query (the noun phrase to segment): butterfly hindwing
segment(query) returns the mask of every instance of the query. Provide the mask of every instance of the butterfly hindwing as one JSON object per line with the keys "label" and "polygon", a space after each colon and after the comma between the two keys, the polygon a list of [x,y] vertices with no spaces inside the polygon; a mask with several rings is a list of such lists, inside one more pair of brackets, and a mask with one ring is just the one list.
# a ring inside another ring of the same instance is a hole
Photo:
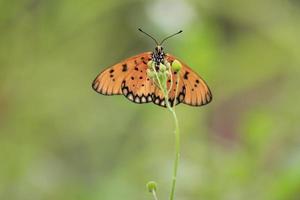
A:
{"label": "butterfly hindwing", "polygon": [[[212,100],[212,95],[209,88],[203,79],[195,72],[185,64],[184,63],[180,61],[182,65],[182,69],[180,71],[180,81],[183,85],[179,84],[179,88],[182,88],[178,90],[177,98],[179,98],[180,102],[193,106],[199,106],[207,104]],[[176,58],[173,56],[167,53],[166,58],[172,65],[172,63]],[[182,96],[179,95],[184,95],[184,99],[182,101]]]}
{"label": "butterfly hindwing", "polygon": [[147,63],[143,62],[137,64],[134,68],[134,70],[127,75],[124,80],[121,87],[122,88],[122,92],[129,100],[134,102],[137,103],[147,103],[152,101],[152,95],[154,91],[155,87],[154,83],[147,76],[147,67],[148,69]]}

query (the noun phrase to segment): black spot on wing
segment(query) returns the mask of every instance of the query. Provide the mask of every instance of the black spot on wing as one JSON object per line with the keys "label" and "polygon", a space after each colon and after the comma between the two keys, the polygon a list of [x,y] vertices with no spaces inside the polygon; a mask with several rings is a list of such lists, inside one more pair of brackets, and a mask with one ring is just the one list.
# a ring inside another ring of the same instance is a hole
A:
{"label": "black spot on wing", "polygon": [[190,72],[186,71],[183,77],[185,78],[183,79],[186,79],[187,81],[189,73]]}
{"label": "black spot on wing", "polygon": [[129,69],[128,68],[127,64],[123,64],[122,67],[122,71],[125,72]]}

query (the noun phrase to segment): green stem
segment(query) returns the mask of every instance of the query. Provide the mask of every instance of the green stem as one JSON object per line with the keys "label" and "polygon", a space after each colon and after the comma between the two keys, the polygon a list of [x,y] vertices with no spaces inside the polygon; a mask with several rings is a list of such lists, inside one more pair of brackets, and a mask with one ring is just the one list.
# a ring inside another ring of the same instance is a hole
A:
{"label": "green stem", "polygon": [[166,104],[169,110],[172,114],[175,126],[175,158],[173,168],[172,186],[171,187],[170,200],[173,200],[174,198],[176,184],[177,178],[178,167],[179,163],[180,155],[180,132],[178,120],[175,110],[170,106],[169,101],[165,100],[167,101]]}
{"label": "green stem", "polygon": [[154,199],[154,200],[158,200],[156,193],[156,191],[154,189],[152,192]]}
{"label": "green stem", "polygon": [[[175,110],[176,101],[177,91],[178,93],[179,77],[179,73],[177,76],[177,84],[175,93],[174,97],[174,101],[173,108],[172,108],[168,99],[169,99],[168,94],[169,94],[169,90],[167,88],[167,79],[166,74],[163,80],[165,81],[161,82],[156,70],[154,66],[153,65],[153,70],[155,73],[156,78],[159,86],[164,95],[166,105],[168,109],[172,114],[175,126],[175,132],[174,130],[175,136],[175,158],[173,168],[172,184],[171,189],[170,196],[170,200],[174,200],[175,190],[176,185],[178,168],[180,156],[180,132],[178,120]],[[170,86],[170,90],[172,87],[172,83]],[[172,77],[171,75],[171,79],[173,79]],[[154,191],[153,196],[155,193]],[[154,198],[156,198],[155,195]]]}
{"label": "green stem", "polygon": [[[180,132],[178,120],[175,110],[176,99],[179,82],[179,76],[177,76],[177,80],[178,84],[177,83],[176,90],[174,100],[173,109],[171,106],[168,100],[168,94],[166,86],[164,89],[163,88],[165,99],[166,105],[168,109],[172,114],[175,126],[175,132],[174,130],[175,136],[175,156],[173,168],[172,185],[171,187],[170,200],[172,200],[174,199],[176,183],[177,179],[177,175],[180,157]],[[171,86],[172,88],[172,85]]]}

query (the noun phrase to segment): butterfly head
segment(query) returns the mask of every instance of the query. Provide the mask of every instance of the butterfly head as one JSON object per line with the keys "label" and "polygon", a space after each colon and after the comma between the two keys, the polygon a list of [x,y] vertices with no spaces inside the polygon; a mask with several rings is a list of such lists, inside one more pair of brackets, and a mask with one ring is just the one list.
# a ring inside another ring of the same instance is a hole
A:
{"label": "butterfly head", "polygon": [[161,45],[157,45],[155,48],[155,53],[160,54],[164,53],[163,52],[163,47]]}
{"label": "butterfly head", "polygon": [[138,30],[146,35],[152,39],[156,44],[155,51],[153,53],[153,58],[152,58],[154,62],[158,65],[164,61],[165,54],[163,50],[162,44],[168,39],[178,34],[182,33],[182,30],[179,31],[169,36],[168,36],[165,38],[160,42],[159,42],[153,37],[149,34],[145,32],[141,29],[138,29]]}

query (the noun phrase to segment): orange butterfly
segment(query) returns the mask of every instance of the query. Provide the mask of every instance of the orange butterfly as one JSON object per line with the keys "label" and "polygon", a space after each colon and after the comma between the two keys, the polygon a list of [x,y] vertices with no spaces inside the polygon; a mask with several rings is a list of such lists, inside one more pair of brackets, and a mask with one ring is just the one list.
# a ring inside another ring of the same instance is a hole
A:
{"label": "orange butterfly", "polygon": [[[148,62],[153,61],[157,69],[166,59],[171,65],[176,58],[169,54],[164,53],[162,45],[164,41],[182,32],[180,31],[167,37],[159,43],[150,35],[139,29],[143,33],[153,39],[157,45],[154,52],[145,52],[129,58],[106,69],[97,76],[92,85],[93,89],[99,93],[105,95],[119,95],[123,94],[129,100],[136,103],[145,103],[152,102],[155,104],[166,107],[164,95],[160,88],[156,86],[152,79],[147,76]],[[170,92],[168,96],[171,107],[176,101],[176,104],[183,103],[193,106],[199,106],[207,104],[212,101],[212,95],[209,88],[202,78],[198,75],[190,68],[185,64],[180,61],[182,65],[179,76],[179,80],[174,76],[171,76],[173,80],[167,79],[167,87],[170,88]],[[173,69],[172,72],[175,76],[176,72]],[[177,83],[178,85],[178,91],[176,94]]]}

